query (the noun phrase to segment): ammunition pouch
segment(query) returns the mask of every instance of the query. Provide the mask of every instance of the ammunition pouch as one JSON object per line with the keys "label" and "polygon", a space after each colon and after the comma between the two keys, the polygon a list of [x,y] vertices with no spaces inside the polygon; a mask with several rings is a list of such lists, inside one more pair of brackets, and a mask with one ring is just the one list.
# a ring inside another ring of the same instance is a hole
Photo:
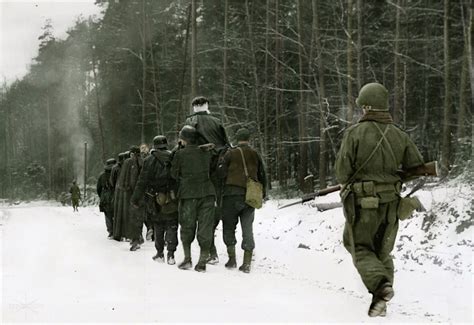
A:
{"label": "ammunition pouch", "polygon": [[421,203],[417,197],[406,197],[400,199],[397,211],[397,213],[399,220],[404,220],[410,218],[415,210],[422,208],[422,204]]}
{"label": "ammunition pouch", "polygon": [[378,208],[379,203],[385,203],[390,202],[397,199],[401,190],[401,183],[376,183],[372,181],[366,181],[362,182],[356,182],[350,185],[350,188],[354,193],[356,197],[357,205],[365,209],[374,209]]}
{"label": "ammunition pouch", "polygon": [[378,197],[363,197],[365,198],[358,199],[358,203],[361,207],[363,209],[377,209],[379,206],[379,201],[380,201]]}

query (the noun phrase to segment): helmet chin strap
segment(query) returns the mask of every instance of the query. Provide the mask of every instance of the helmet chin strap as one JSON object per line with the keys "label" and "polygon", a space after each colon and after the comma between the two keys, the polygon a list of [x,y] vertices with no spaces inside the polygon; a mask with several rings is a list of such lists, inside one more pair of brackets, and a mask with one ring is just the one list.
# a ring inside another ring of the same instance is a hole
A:
{"label": "helmet chin strap", "polygon": [[209,115],[210,111],[209,113],[208,103],[204,103],[203,105],[195,105],[193,106],[193,110],[195,113],[202,112],[207,112]]}

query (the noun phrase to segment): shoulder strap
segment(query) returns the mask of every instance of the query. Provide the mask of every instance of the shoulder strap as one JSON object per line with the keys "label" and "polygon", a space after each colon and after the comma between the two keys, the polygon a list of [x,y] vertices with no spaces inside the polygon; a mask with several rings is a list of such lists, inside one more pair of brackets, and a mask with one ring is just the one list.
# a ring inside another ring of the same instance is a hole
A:
{"label": "shoulder strap", "polygon": [[376,127],[382,136],[383,139],[388,146],[388,148],[393,160],[396,167],[398,167],[397,164],[397,160],[392,147],[390,143],[386,137],[385,136],[386,131],[387,131],[390,126],[390,124],[388,124],[384,132],[383,133],[379,126],[375,123],[373,123]]}
{"label": "shoulder strap", "polygon": [[348,184],[352,182],[360,171],[364,168],[371,159],[376,152],[379,148],[385,137],[385,133],[386,134],[388,130],[388,126],[382,134],[382,136],[377,143],[375,147],[369,156],[356,171],[350,178],[348,182],[347,181]]}
{"label": "shoulder strap", "polygon": [[236,148],[240,151],[243,163],[244,170],[246,178],[247,176],[248,178],[248,172],[245,159],[244,156],[242,148],[238,147]]}

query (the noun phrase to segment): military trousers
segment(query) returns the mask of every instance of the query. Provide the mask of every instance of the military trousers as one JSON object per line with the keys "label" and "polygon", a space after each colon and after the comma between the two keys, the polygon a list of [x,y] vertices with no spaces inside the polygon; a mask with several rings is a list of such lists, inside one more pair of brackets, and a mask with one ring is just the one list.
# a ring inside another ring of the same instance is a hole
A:
{"label": "military trousers", "polygon": [[201,251],[209,252],[213,236],[213,226],[215,214],[215,200],[214,196],[208,196],[203,198],[181,199],[179,202],[178,210],[179,214],[180,236],[185,252],[189,248],[195,237],[197,238]]}
{"label": "military trousers", "polygon": [[145,210],[143,204],[140,204],[138,208],[135,207],[130,204],[129,223],[128,221],[129,231],[127,238],[129,238],[133,241],[138,241],[142,238],[143,224],[145,220]]}
{"label": "military trousers", "polygon": [[107,231],[109,235],[113,235],[113,209],[107,209],[103,211],[105,218],[105,222]]}
{"label": "military trousers", "polygon": [[355,267],[360,275],[364,284],[369,291],[373,294],[379,285],[387,281],[393,284],[394,278],[394,266],[392,258],[390,254],[393,249],[397,234],[398,228],[398,223],[397,210],[399,199],[385,203],[380,203],[378,208],[374,209],[363,209],[360,207],[355,207],[355,218],[352,224],[346,221],[343,237],[343,242],[346,249],[351,253]]}
{"label": "military trousers", "polygon": [[244,195],[230,195],[228,196],[224,196],[223,201],[223,239],[226,246],[235,246],[237,242],[235,234],[236,228],[240,218],[240,222],[242,231],[242,240],[241,249],[248,251],[252,251],[255,247],[255,243],[253,233],[253,225],[255,209],[246,204]]}
{"label": "military trousers", "polygon": [[178,219],[177,218],[173,219],[163,219],[159,221],[153,221],[154,228],[155,246],[157,252],[163,252],[166,244],[167,252],[175,252],[178,244],[178,239],[177,235],[178,229]]}

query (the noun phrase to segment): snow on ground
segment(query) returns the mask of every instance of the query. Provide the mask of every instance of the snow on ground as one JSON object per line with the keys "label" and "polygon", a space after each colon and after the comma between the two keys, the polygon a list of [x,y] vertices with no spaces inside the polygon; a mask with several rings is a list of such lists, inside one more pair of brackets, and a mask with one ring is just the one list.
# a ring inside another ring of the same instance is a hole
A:
{"label": "snow on ground", "polygon": [[[400,224],[399,236],[394,252],[396,271],[394,288],[396,295],[389,304],[387,317],[372,319],[366,315],[370,298],[341,242],[344,219],[340,208],[320,213],[310,205],[301,205],[282,210],[276,208],[289,201],[269,201],[263,209],[257,211],[254,227],[257,246],[250,275],[224,269],[226,256],[220,226],[217,231],[217,243],[221,262],[215,266],[208,266],[206,273],[180,270],[176,267],[151,261],[155,251],[153,243],[147,241],[138,252],[130,252],[128,243],[107,240],[104,219],[96,207],[81,208],[79,213],[73,213],[71,208],[42,202],[16,206],[0,206],[0,221],[2,253],[2,322],[189,322],[421,322],[473,323],[472,290],[472,186],[449,184],[445,187],[419,193],[428,211]],[[338,200],[338,194],[334,193],[315,202],[333,202]],[[198,257],[197,242],[193,244],[194,262]],[[178,246],[177,261],[182,261],[182,251]],[[239,249],[238,258],[240,263],[243,252]]]}

